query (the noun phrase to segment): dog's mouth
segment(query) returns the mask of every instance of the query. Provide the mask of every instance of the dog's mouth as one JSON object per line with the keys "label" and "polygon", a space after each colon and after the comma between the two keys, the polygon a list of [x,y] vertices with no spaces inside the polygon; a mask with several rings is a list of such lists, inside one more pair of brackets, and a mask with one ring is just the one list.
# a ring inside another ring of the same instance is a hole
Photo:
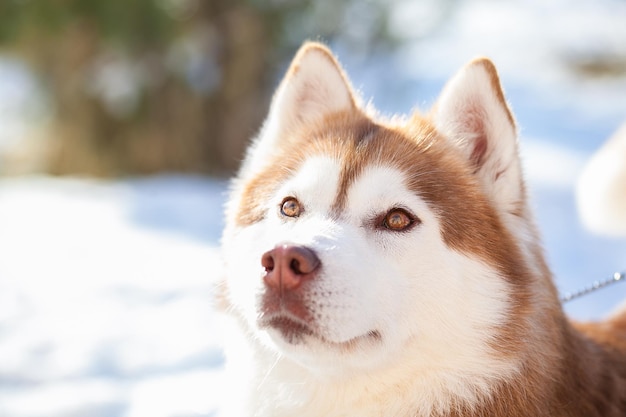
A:
{"label": "dog's mouth", "polygon": [[279,332],[285,341],[292,344],[297,344],[303,341],[306,336],[314,336],[315,334],[313,330],[307,325],[299,320],[294,319],[286,316],[277,316],[261,322],[261,327],[265,327],[273,329]]}
{"label": "dog's mouth", "polygon": [[317,332],[309,325],[298,319],[283,315],[279,315],[260,320],[258,325],[262,328],[272,329],[279,332],[283,339],[290,344],[296,344],[303,343],[307,337],[312,337],[322,342],[327,345],[345,350],[350,350],[365,342],[373,343],[382,341],[382,336],[379,331],[373,330],[361,335],[342,342],[338,342],[329,340]]}

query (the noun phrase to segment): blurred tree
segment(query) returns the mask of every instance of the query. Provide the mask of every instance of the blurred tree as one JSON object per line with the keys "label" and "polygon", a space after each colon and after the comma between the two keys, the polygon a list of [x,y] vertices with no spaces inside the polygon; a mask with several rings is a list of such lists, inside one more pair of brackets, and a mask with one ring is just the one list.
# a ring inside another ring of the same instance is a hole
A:
{"label": "blurred tree", "polygon": [[3,0],[0,4],[0,45],[28,62],[40,77],[53,106],[54,123],[48,169],[55,174],[86,174],[103,176],[145,174],[161,171],[194,172],[218,174],[229,172],[237,166],[248,140],[260,126],[278,71],[300,43],[307,38],[341,40],[366,48],[388,42],[385,0]]}

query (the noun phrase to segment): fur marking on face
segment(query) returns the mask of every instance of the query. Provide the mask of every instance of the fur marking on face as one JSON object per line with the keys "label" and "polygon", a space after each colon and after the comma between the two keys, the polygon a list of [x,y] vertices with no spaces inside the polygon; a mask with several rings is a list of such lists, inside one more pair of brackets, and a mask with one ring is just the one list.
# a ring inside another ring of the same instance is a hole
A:
{"label": "fur marking on face", "polygon": [[335,56],[323,45],[308,42],[301,48],[275,94],[267,118],[232,185],[222,245],[225,275],[220,300],[233,323],[229,367],[235,368],[237,400],[225,416],[299,417],[481,417],[616,417],[626,415],[626,311],[598,325],[570,323],[563,313],[528,205],[518,154],[517,129],[492,62],[483,58],[472,61],[448,82],[431,112],[388,120],[363,107]]}

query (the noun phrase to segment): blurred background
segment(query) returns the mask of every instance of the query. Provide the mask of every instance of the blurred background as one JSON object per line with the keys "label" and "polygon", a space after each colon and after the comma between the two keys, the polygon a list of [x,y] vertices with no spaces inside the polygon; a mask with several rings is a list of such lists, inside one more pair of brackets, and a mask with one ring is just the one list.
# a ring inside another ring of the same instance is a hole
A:
{"label": "blurred background", "polygon": [[400,37],[388,30],[390,9],[383,1],[241,0],[136,0],[132,2],[75,0],[42,2],[25,0],[7,0],[0,5],[0,40],[3,50],[4,115],[20,119],[10,121],[14,129],[3,131],[1,173],[12,174],[36,171],[59,175],[84,175],[107,177],[153,174],[166,171],[226,175],[237,167],[246,142],[261,123],[272,90],[287,58],[307,38],[342,42],[351,50],[363,54],[399,43]]}
{"label": "blurred background", "polygon": [[[576,181],[589,158],[626,118],[626,0],[197,0],[0,0],[0,417],[55,416],[73,417],[216,416],[223,383],[219,325],[211,306],[212,286],[220,274],[218,250],[227,178],[236,170],[249,139],[258,131],[275,88],[295,51],[305,39],[320,40],[332,46],[361,94],[387,115],[429,108],[446,80],[462,65],[479,54],[493,58],[520,126],[522,155],[530,193],[556,282],[563,294],[626,269],[626,238],[596,235],[581,226],[575,200]],[[626,298],[626,285],[618,284],[565,305],[567,312],[582,321],[603,317]]]}

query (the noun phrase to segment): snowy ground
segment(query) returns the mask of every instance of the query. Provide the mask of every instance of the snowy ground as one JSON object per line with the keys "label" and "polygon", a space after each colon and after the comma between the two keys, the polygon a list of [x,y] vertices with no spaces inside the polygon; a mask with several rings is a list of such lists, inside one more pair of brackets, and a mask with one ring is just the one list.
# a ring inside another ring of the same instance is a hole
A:
{"label": "snowy ground", "polygon": [[[218,270],[217,253],[225,182],[194,177],[163,176],[152,178],[110,182],[39,177],[0,180],[0,417],[197,417],[214,415],[220,395],[222,356],[215,316],[211,309],[212,286]],[[590,234],[579,224],[573,190],[579,171],[594,150],[626,117],[626,83],[623,79],[603,78],[582,80],[567,72],[558,56],[580,56],[626,48],[626,5],[607,0],[598,2],[575,1],[567,11],[539,2],[464,2],[454,21],[430,42],[412,45],[389,59],[361,62],[340,51],[357,86],[385,112],[407,112],[412,106],[427,107],[446,78],[462,63],[476,54],[489,54],[496,62],[521,127],[523,156],[530,190],[550,262],[562,292],[574,290],[626,268],[626,239],[607,239]],[[567,312],[580,319],[599,318],[626,298],[626,284],[619,284],[566,305]]]}
{"label": "snowy ground", "polygon": [[38,178],[0,181],[0,253],[4,254],[0,267],[0,416],[113,416],[144,417],[210,415],[215,406],[222,354],[211,308],[211,285],[217,270],[215,247],[220,233],[223,183],[195,178],[165,177],[116,183]]}

